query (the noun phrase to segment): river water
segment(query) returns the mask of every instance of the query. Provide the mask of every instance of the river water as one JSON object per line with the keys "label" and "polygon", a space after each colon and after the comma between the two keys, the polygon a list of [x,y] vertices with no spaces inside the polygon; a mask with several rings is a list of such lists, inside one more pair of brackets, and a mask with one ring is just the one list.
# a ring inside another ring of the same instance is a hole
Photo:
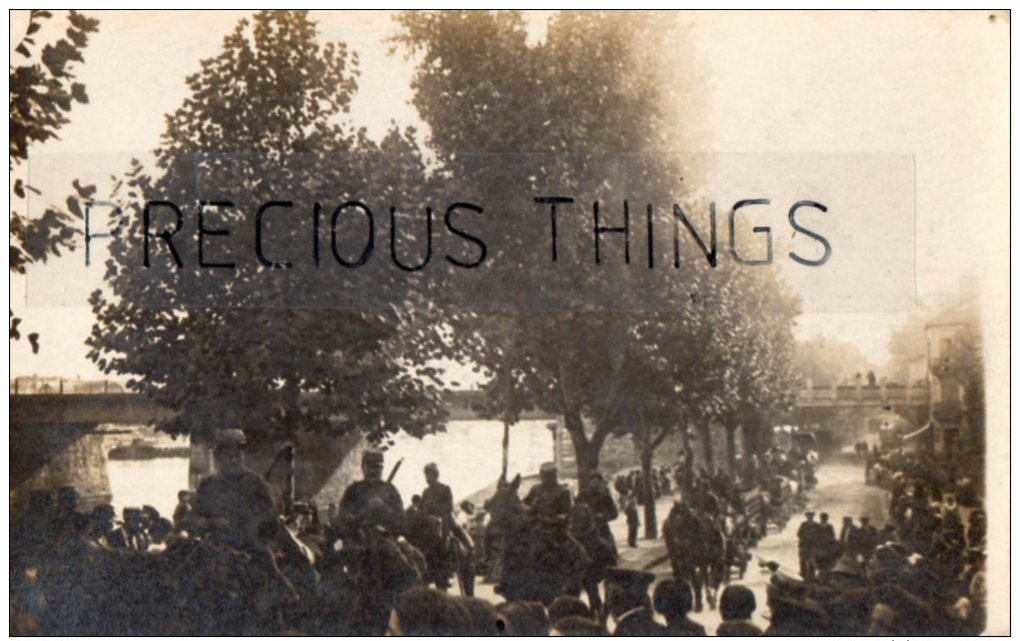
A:
{"label": "river water", "polygon": [[[420,493],[425,485],[422,468],[431,461],[440,466],[442,481],[451,486],[455,499],[460,500],[494,483],[501,472],[502,422],[473,420],[469,421],[452,421],[445,432],[426,436],[420,440],[405,434],[398,435],[386,453],[388,471],[398,459],[405,459],[393,482],[407,504],[412,495]],[[113,504],[119,515],[124,508],[151,505],[169,518],[177,501],[177,492],[188,487],[189,458],[185,457],[168,457],[143,460],[107,460],[107,467]],[[508,463],[509,477],[519,472],[523,476],[536,474],[542,462],[553,460],[553,435],[547,426],[549,421],[522,421],[511,427]],[[180,447],[181,440],[171,444]]]}

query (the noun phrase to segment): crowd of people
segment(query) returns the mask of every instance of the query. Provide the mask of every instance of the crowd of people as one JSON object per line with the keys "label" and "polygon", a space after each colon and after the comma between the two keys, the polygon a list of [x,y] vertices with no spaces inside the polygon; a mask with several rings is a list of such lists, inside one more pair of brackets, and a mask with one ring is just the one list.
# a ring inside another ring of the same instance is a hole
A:
{"label": "crowd of people", "polygon": [[[397,597],[388,622],[387,634],[397,636],[708,636],[706,628],[690,617],[693,607],[693,589],[688,582],[669,578],[656,581],[653,574],[636,570],[612,569],[604,579],[605,609],[601,614],[576,596],[560,595],[547,605],[532,601],[511,601],[495,604],[476,598],[453,595],[434,589],[419,586],[406,591]],[[767,632],[751,621],[757,605],[754,593],[745,586],[733,584],[723,590],[720,602],[721,622],[714,631],[717,636],[759,636]]]}
{"label": "crowd of people", "polygon": [[974,490],[971,477],[924,453],[878,452],[861,447],[856,450],[872,469],[882,470],[879,480],[890,491],[887,521],[877,528],[868,516],[844,517],[838,536],[824,512],[816,522],[814,512],[807,512],[798,530],[800,578],[775,570],[768,591],[772,624],[789,635],[976,635],[984,631],[986,614],[985,571],[986,515]]}
{"label": "crowd of people", "polygon": [[[149,506],[125,509],[120,520],[108,504],[82,515],[74,488],[33,493],[11,530],[11,630],[45,634],[412,634],[674,636],[787,634],[975,634],[984,628],[984,510],[972,499],[970,479],[929,458],[895,453],[873,462],[890,494],[890,514],[882,528],[845,516],[838,535],[827,514],[807,513],[797,532],[800,556],[799,578],[772,562],[762,565],[771,574],[767,592],[768,624],[763,631],[752,619],[758,605],[753,592],[739,583],[759,530],[751,526],[749,496],[760,502],[786,473],[804,480],[805,455],[774,450],[746,464],[742,475],[694,470],[682,463],[653,469],[652,498],[680,494],[662,528],[673,576],[656,582],[653,573],[621,568],[610,523],[649,497],[638,471],[616,477],[611,485],[594,473],[576,494],[558,481],[554,464],[542,465],[539,483],[519,498],[520,478],[502,481],[483,509],[462,502],[459,519],[449,487],[440,482],[439,466],[425,466],[423,491],[406,507],[395,487],[383,478],[383,452],[368,449],[362,457],[363,478],[349,485],[339,504],[322,519],[314,506],[297,502],[281,517],[264,480],[244,467],[244,433],[227,430],[215,444],[217,471],[192,492],[182,491],[171,521]],[[497,605],[473,596],[475,575],[482,572],[505,601]],[[708,602],[723,618],[717,630],[707,630],[689,617]],[[742,562],[736,583],[730,571]]]}

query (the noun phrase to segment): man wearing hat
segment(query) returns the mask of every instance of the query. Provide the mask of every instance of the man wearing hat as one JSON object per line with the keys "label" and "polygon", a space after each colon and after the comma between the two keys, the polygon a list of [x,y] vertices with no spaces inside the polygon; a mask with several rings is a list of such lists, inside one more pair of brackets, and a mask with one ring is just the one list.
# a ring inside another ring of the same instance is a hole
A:
{"label": "man wearing hat", "polygon": [[556,465],[548,461],[540,466],[540,483],[532,487],[523,502],[528,508],[531,515],[545,521],[565,520],[571,509],[571,495],[568,489],[558,483]]}
{"label": "man wearing hat", "polygon": [[241,429],[226,429],[219,432],[214,440],[214,460],[217,472],[202,481],[195,495],[193,527],[220,542],[243,549],[257,549],[265,547],[260,543],[259,529],[262,524],[276,519],[277,513],[269,488],[262,478],[249,470],[245,465],[244,448],[248,441]]}
{"label": "man wearing hat", "polygon": [[860,519],[859,538],[858,542],[860,550],[860,554],[866,559],[871,557],[875,548],[879,542],[879,534],[876,528],[870,524],[870,517],[861,515]]}
{"label": "man wearing hat", "polygon": [[579,492],[576,499],[577,502],[587,504],[599,521],[599,534],[614,540],[608,524],[619,516],[619,510],[611,495],[606,482],[601,473],[595,472],[590,475],[588,485]]}
{"label": "man wearing hat", "polygon": [[404,512],[402,500],[398,491],[392,484],[382,478],[384,466],[384,456],[381,450],[370,448],[363,452],[361,465],[364,479],[355,482],[346,488],[339,505],[339,517],[347,534],[352,534],[360,527],[379,527],[393,534],[402,533],[404,526]]}
{"label": "man wearing hat", "polygon": [[814,521],[815,512],[808,510],[805,514],[805,519],[798,528],[797,534],[801,576],[804,580],[809,581],[815,578],[817,570],[817,563],[818,543],[820,538],[819,524]]}
{"label": "man wearing hat", "polygon": [[607,614],[611,617],[615,624],[614,636],[668,636],[667,628],[655,621],[648,590],[655,577],[647,572],[618,568],[611,568],[606,572],[605,587],[605,605]]}
{"label": "man wearing hat", "polygon": [[[426,465],[424,471],[427,487],[422,491],[419,509],[421,513],[436,518],[442,523],[443,529],[455,538],[469,555],[473,549],[473,544],[470,538],[453,517],[453,495],[449,486],[440,482],[438,466],[434,462]],[[439,550],[438,553],[445,570],[453,560],[445,550]],[[465,591],[470,595],[473,590],[473,581],[470,586],[465,585]],[[449,587],[448,580],[445,580],[446,585],[439,585],[439,587]]]}

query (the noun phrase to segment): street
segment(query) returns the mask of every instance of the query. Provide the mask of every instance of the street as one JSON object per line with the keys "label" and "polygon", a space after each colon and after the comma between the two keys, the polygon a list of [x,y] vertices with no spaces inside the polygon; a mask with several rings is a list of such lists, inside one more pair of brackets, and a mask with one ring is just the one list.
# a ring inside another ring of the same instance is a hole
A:
{"label": "street", "polygon": [[[818,485],[809,495],[807,508],[819,513],[827,512],[837,531],[844,516],[852,516],[856,520],[866,514],[879,529],[885,523],[887,500],[886,493],[878,487],[864,485],[864,463],[849,455],[838,455],[822,463],[817,470]],[[769,572],[758,564],[759,560],[778,562],[783,571],[796,576],[799,568],[796,533],[803,516],[796,513],[781,532],[771,525],[768,534],[751,552],[753,556],[744,579],[736,581],[751,588],[755,594],[758,606],[753,620],[764,630],[767,626],[766,587],[769,577]],[[628,548],[626,522],[622,514],[611,525],[620,553],[620,566],[639,569],[666,552],[662,538],[652,541],[639,538],[637,548]],[[709,634],[713,635],[721,620],[717,610],[710,610],[706,607],[704,611],[692,614],[693,619],[704,625]],[[657,502],[656,513],[660,525],[667,515],[675,496],[665,496]],[[503,600],[494,593],[492,584],[479,583],[476,587],[476,595],[494,601]],[[671,573],[668,561],[660,564],[651,570],[660,579],[669,577]]]}

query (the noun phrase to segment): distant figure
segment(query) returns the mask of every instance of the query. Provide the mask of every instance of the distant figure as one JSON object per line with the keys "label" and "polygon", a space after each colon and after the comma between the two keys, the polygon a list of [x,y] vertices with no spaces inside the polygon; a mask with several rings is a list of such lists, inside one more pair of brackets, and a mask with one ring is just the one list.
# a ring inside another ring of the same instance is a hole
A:
{"label": "distant figure", "polygon": [[876,376],[874,372],[869,370],[867,373],[867,382],[868,386],[876,386]]}
{"label": "distant figure", "polygon": [[816,566],[818,571],[826,572],[832,567],[840,555],[839,547],[833,526],[829,521],[829,515],[823,512],[819,515],[818,534],[816,557]]}
{"label": "distant figure", "polygon": [[800,575],[806,581],[810,581],[815,578],[817,570],[816,560],[818,548],[819,534],[819,524],[814,521],[815,512],[809,510],[805,515],[805,519],[798,528],[797,536],[798,540],[798,549],[800,564]]}
{"label": "distant figure", "polygon": [[123,509],[123,522],[121,526],[113,530],[108,537],[111,547],[139,551],[147,551],[150,544],[149,536],[145,533],[142,509],[127,507]]}
{"label": "distant figure", "polygon": [[637,538],[640,525],[640,521],[636,498],[632,492],[625,497],[625,501],[624,510],[626,518],[628,531],[628,546],[632,548],[637,548]]}
{"label": "distant figure", "polygon": [[188,490],[181,490],[177,493],[178,501],[173,513],[173,518],[174,532],[178,532],[187,531],[193,512],[193,508],[194,494]]}
{"label": "distant figure", "polygon": [[720,602],[720,613],[722,617],[722,622],[717,629],[716,636],[763,636],[763,631],[750,620],[756,608],[756,600],[752,590],[742,585],[734,584],[726,587],[723,591]]}

